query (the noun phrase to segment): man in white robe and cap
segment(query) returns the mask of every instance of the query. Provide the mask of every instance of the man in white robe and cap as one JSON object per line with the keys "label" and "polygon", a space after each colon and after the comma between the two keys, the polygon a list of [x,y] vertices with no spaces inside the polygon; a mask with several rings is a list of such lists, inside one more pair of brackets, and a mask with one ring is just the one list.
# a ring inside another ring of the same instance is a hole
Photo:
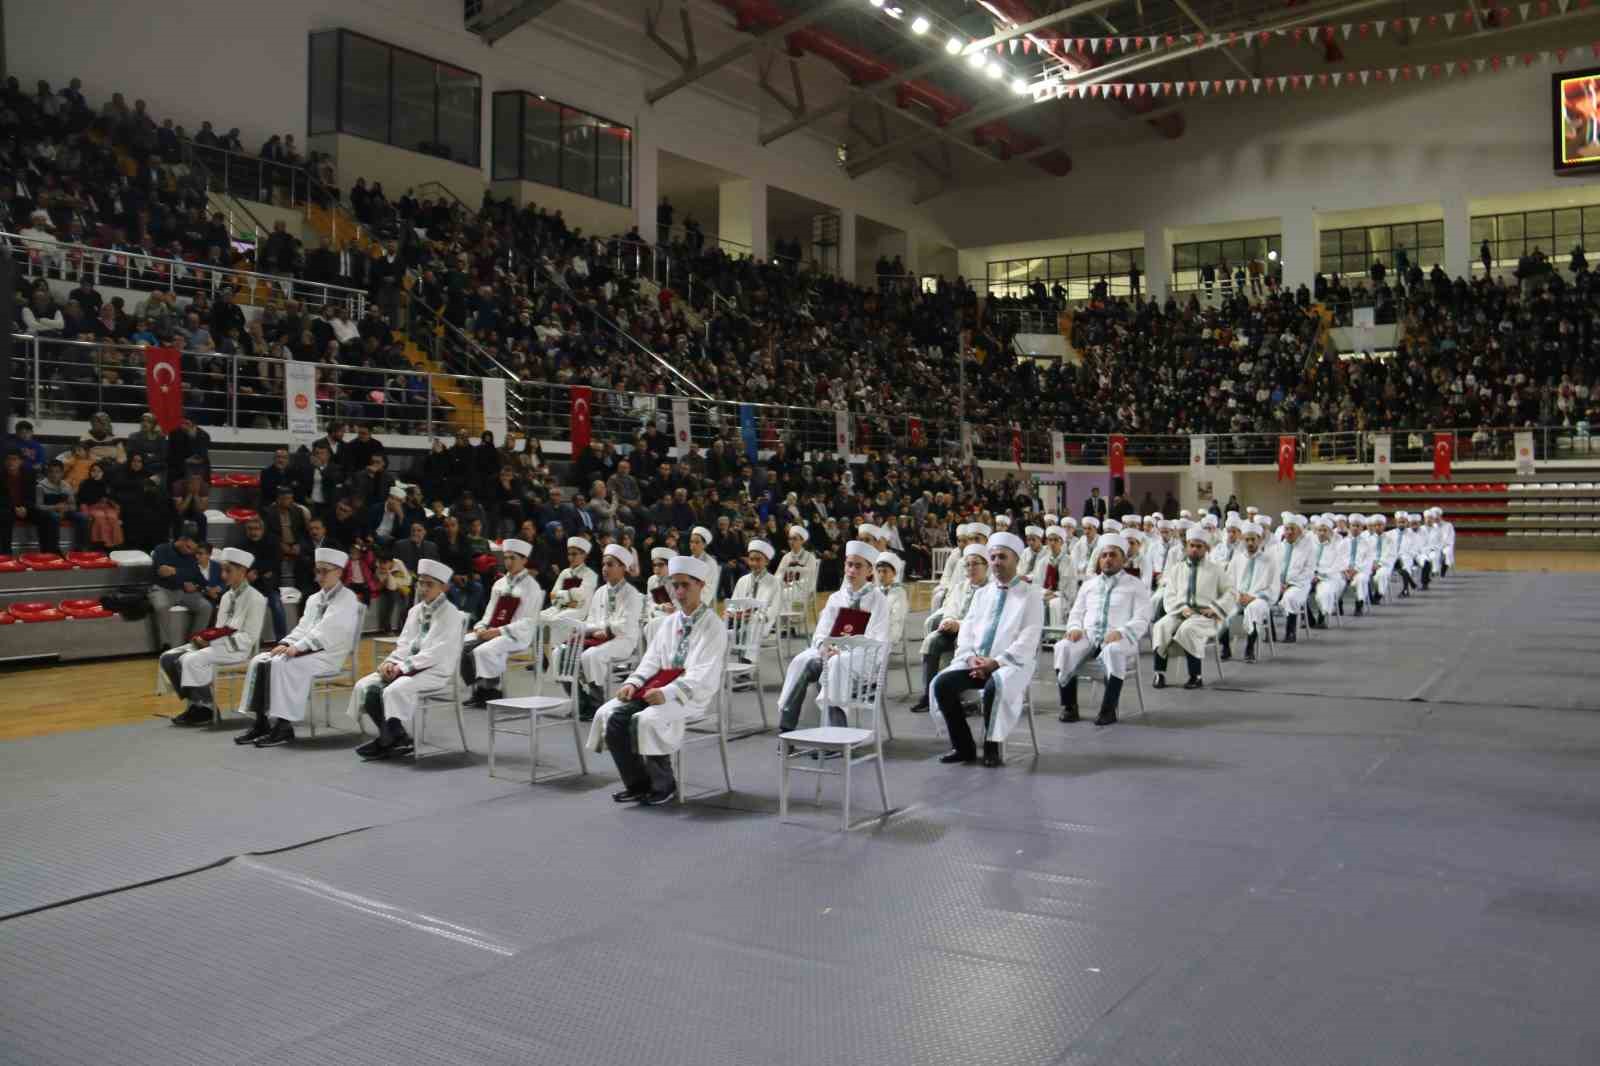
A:
{"label": "man in white robe and cap", "polygon": [[1326,628],[1329,618],[1337,609],[1337,605],[1344,591],[1344,580],[1339,545],[1333,535],[1333,524],[1326,515],[1317,515],[1310,521],[1314,539],[1312,565],[1314,576],[1311,625],[1315,628]]}
{"label": "man in white robe and cap", "polygon": [[173,725],[186,727],[208,724],[217,716],[213,686],[217,667],[243,663],[254,651],[261,632],[267,606],[265,596],[250,584],[254,556],[243,549],[228,546],[219,553],[220,567],[225,590],[218,604],[214,625],[198,632],[187,643],[163,653],[158,660],[175,693],[189,702],[187,708],[172,719]]}
{"label": "man in white robe and cap", "polygon": [[[809,533],[805,526],[791,525],[788,530],[789,551],[780,559],[775,571],[782,585],[780,612],[786,615],[795,614],[805,624],[812,616],[820,563],[816,554],[808,549]],[[785,623],[787,629],[793,623]]]}
{"label": "man in white robe and cap", "polygon": [[[1375,538],[1366,530],[1367,520],[1365,514],[1353,513],[1347,516],[1349,531],[1348,536],[1339,546],[1339,562],[1346,589],[1354,589],[1356,598],[1354,613],[1358,617],[1364,614],[1369,595],[1375,551]],[[1338,607],[1342,612],[1342,601]]]}
{"label": "man in white robe and cap", "polygon": [[1090,568],[1096,543],[1100,535],[1101,523],[1099,519],[1093,516],[1086,516],[1082,522],[1083,536],[1075,540],[1071,546],[1070,557],[1074,578],[1080,582],[1092,573]]}
{"label": "man in white robe and cap", "polygon": [[1304,533],[1304,520],[1299,514],[1289,513],[1282,523],[1282,542],[1276,546],[1274,562],[1277,571],[1279,590],[1279,601],[1287,616],[1284,643],[1297,643],[1298,612],[1307,604],[1315,575],[1313,542]]}
{"label": "man in white robe and cap", "polygon": [[991,580],[979,590],[960,630],[952,663],[935,677],[929,691],[930,702],[938,708],[953,749],[940,760],[945,764],[977,762],[978,752],[961,701],[965,692],[979,688],[985,728],[982,761],[985,767],[1002,766],[1001,745],[1022,714],[1024,700],[1034,672],[1043,626],[1043,603],[1040,591],[1022,578],[1017,569],[1024,543],[1010,532],[996,532],[988,538]]}
{"label": "man in white robe and cap", "polygon": [[1040,591],[1045,608],[1045,626],[1060,627],[1064,624],[1076,593],[1078,582],[1067,544],[1069,534],[1062,526],[1051,526],[1046,528],[1045,543],[1035,561],[1030,583]]}
{"label": "man in white robe and cap", "polygon": [[1084,662],[1095,658],[1105,670],[1105,688],[1096,726],[1106,726],[1117,722],[1116,713],[1125,676],[1137,668],[1140,641],[1151,625],[1151,594],[1141,581],[1124,573],[1128,542],[1119,535],[1102,536],[1096,572],[1080,586],[1068,616],[1066,634],[1054,645],[1053,662],[1061,699],[1060,721],[1073,723],[1079,720],[1076,674]]}
{"label": "man in white robe and cap", "polygon": [[1031,583],[1036,561],[1044,549],[1045,528],[1037,525],[1029,525],[1024,528],[1025,547],[1019,565],[1019,573]]}
{"label": "man in white robe and cap", "polygon": [[568,567],[561,570],[547,598],[549,605],[539,615],[546,622],[564,619],[580,623],[586,616],[590,600],[598,584],[598,577],[586,562],[594,544],[586,538],[575,536],[567,538]]}
{"label": "man in white robe and cap", "polygon": [[938,585],[934,591],[931,602],[931,610],[938,610],[951,592],[964,576],[963,554],[966,548],[975,541],[970,523],[957,524],[954,549],[947,560]]}
{"label": "man in white robe and cap", "polygon": [[413,753],[415,747],[411,732],[422,698],[445,691],[458,669],[467,618],[445,595],[454,573],[439,560],[423,559],[418,562],[416,602],[411,608],[392,652],[368,675],[359,680],[351,694],[348,712],[355,721],[364,713],[377,725],[378,737],[356,749],[356,754],[366,760],[376,761]]}
{"label": "man in white robe and cap", "polygon": [[363,609],[355,593],[341,583],[348,558],[346,552],[324,547],[315,549],[313,566],[317,590],[303,602],[299,623],[276,646],[252,658],[242,690],[237,713],[254,716],[252,728],[234,738],[235,744],[266,748],[293,742],[293,724],[304,721],[309,711],[310,692],[314,679],[337,673],[354,650]]}
{"label": "man in white robe and cap", "polygon": [[954,653],[962,622],[966,619],[977,591],[987,583],[989,564],[986,546],[969,543],[961,554],[966,575],[939,610],[930,612],[925,623],[926,635],[922,644],[922,694],[910,709],[911,713],[926,713],[929,709],[929,693],[934,678],[942,667],[944,658]]}
{"label": "man in white robe and cap", "polygon": [[678,553],[671,548],[657,547],[651,551],[652,572],[646,583],[646,594],[647,602],[644,613],[643,636],[646,646],[653,639],[656,628],[664,621],[671,618],[678,610],[671,594],[669,563]]}
{"label": "man in white robe and cap", "polygon": [[1244,659],[1247,663],[1257,661],[1258,639],[1263,629],[1270,627],[1271,605],[1278,599],[1279,589],[1271,551],[1265,546],[1263,530],[1257,522],[1245,522],[1241,529],[1243,549],[1236,554],[1229,568],[1231,588],[1229,622],[1221,628],[1220,637],[1222,658],[1231,659],[1231,625],[1234,620],[1241,620],[1247,638]]}
{"label": "man in white robe and cap", "polygon": [[599,708],[591,725],[587,743],[596,753],[610,749],[624,788],[613,795],[614,801],[658,805],[671,800],[677,789],[670,758],[681,746],[687,724],[708,714],[720,691],[727,646],[727,629],[710,603],[721,569],[715,560],[675,555],[668,564],[670,585],[677,612],[657,629],[640,662],[611,700]]}
{"label": "man in white robe and cap", "polygon": [[463,681],[474,688],[472,695],[464,701],[464,707],[485,708],[489,701],[504,698],[503,679],[510,656],[530,649],[535,636],[543,603],[543,591],[526,565],[533,548],[529,542],[516,538],[507,538],[502,543],[506,573],[495,582],[481,618],[473,630],[464,637],[460,670]]}
{"label": "man in white robe and cap", "polygon": [[776,553],[773,544],[758,538],[748,542],[746,560],[749,571],[737,580],[732,599],[752,599],[760,601],[760,628],[763,641],[773,633],[781,608],[782,581],[769,569]]}
{"label": "man in white robe and cap", "polygon": [[845,550],[844,581],[840,589],[831,594],[820,616],[809,647],[795,655],[789,665],[779,699],[780,733],[798,728],[804,697],[813,684],[819,684],[818,705],[826,710],[826,724],[834,727],[849,725],[842,707],[849,690],[849,677],[859,653],[837,653],[834,648],[822,646],[832,636],[862,636],[888,643],[891,620],[889,606],[872,575],[879,552],[864,541],[848,541]]}
{"label": "man in white robe and cap", "polygon": [[645,599],[625,578],[636,563],[633,551],[614,543],[605,548],[602,557],[602,583],[590,600],[588,612],[583,622],[584,645],[579,664],[579,698],[580,720],[588,721],[605,697],[613,665],[631,658],[638,650]]}
{"label": "man in white robe and cap", "polygon": [[1165,672],[1169,655],[1177,648],[1185,655],[1188,673],[1185,689],[1203,688],[1202,672],[1204,645],[1217,636],[1218,626],[1228,613],[1230,582],[1226,570],[1209,559],[1209,532],[1202,526],[1187,531],[1185,560],[1167,576],[1163,591],[1164,615],[1152,627],[1152,641],[1154,656],[1154,688],[1166,688]]}

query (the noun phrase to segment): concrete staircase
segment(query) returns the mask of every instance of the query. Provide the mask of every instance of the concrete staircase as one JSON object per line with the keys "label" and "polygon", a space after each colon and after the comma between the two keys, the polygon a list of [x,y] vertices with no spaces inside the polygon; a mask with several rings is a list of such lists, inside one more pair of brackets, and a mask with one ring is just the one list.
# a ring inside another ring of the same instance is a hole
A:
{"label": "concrete staircase", "polygon": [[460,387],[456,378],[434,360],[413,341],[398,331],[394,334],[395,340],[402,343],[404,356],[413,367],[420,371],[443,376],[431,378],[436,398],[450,405],[454,412],[449,420],[455,426],[464,427],[476,437],[484,429],[484,415],[478,399]]}

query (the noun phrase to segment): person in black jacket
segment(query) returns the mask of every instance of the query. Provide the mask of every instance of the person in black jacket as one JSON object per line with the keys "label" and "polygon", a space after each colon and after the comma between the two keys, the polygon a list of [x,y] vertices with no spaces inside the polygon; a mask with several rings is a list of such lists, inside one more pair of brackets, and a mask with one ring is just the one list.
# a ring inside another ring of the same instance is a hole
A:
{"label": "person in black jacket", "polygon": [[282,555],[276,537],[269,534],[261,517],[255,515],[246,521],[244,529],[244,542],[239,546],[254,557],[252,586],[265,597],[274,624],[274,639],[281,640],[289,631],[280,592]]}
{"label": "person in black jacket", "polygon": [[177,430],[169,437],[165,472],[167,477],[169,490],[174,481],[184,478],[190,473],[189,460],[199,460],[201,474],[209,480],[211,469],[209,455],[210,437],[206,431],[195,424],[192,419],[185,417]]}
{"label": "person in black jacket", "polygon": [[8,554],[12,552],[12,540],[15,522],[31,522],[36,528],[42,552],[59,553],[59,517],[36,506],[37,472],[24,466],[20,452],[8,451],[3,460],[3,474],[0,478],[0,490],[4,495],[3,514],[0,514],[0,544]]}

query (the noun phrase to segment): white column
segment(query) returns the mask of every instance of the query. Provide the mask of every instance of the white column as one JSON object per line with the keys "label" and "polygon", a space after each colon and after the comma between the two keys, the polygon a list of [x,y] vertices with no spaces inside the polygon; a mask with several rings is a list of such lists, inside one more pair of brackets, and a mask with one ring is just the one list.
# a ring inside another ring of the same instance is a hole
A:
{"label": "white column", "polygon": [[767,187],[765,183],[746,179],[739,179],[718,184],[718,238],[729,243],[724,250],[731,254],[750,254],[763,260],[770,256],[767,227]]}
{"label": "white column", "polygon": [[642,238],[649,243],[655,243],[657,239],[656,213],[659,202],[658,166],[659,154],[652,126],[647,120],[635,127],[632,143],[633,163],[633,183],[632,192],[635,223]]}
{"label": "white column", "polygon": [[852,283],[856,282],[857,217],[854,211],[840,209],[839,215],[838,275],[841,280]]}
{"label": "white column", "polygon": [[1173,255],[1171,239],[1166,227],[1156,224],[1148,224],[1144,232],[1145,272],[1143,287],[1145,298],[1165,301],[1171,282],[1170,275]]}
{"label": "white column", "polygon": [[[1443,213],[1444,259],[1443,268],[1451,278],[1470,278],[1470,266],[1477,253],[1471,242],[1470,209],[1466,196],[1459,194],[1445,195],[1441,200]],[[1422,268],[1425,272],[1431,270],[1432,264],[1422,263]]]}
{"label": "white column", "polygon": [[1282,240],[1283,288],[1290,292],[1303,284],[1309,289],[1313,287],[1319,259],[1319,233],[1314,211],[1308,210],[1282,216],[1280,220]]}

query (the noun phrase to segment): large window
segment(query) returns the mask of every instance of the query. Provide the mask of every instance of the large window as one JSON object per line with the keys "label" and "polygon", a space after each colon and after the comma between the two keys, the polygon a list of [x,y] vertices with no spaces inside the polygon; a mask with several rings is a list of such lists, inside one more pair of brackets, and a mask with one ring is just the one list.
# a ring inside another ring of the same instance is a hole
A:
{"label": "large window", "polygon": [[535,94],[516,91],[494,93],[493,116],[492,174],[496,180],[520,179],[556,187],[623,206],[631,206],[632,129]]}
{"label": "large window", "polygon": [[1142,276],[1145,264],[1143,247],[1085,253],[993,261],[988,262],[987,288],[990,296],[1027,297],[1031,284],[1042,283],[1051,295],[1057,283],[1066,291],[1068,300],[1088,299],[1095,284],[1104,277],[1111,295],[1127,295],[1131,293],[1130,267],[1137,266]]}
{"label": "large window", "polygon": [[1425,272],[1444,259],[1443,220],[1430,220],[1421,222],[1391,224],[1323,230],[1320,237],[1320,272],[1330,277],[1363,278],[1368,276],[1374,261],[1381,261],[1391,272],[1396,269],[1400,253],[1404,252],[1410,265],[1420,266]]}
{"label": "large window", "polygon": [[1520,258],[1538,251],[1565,267],[1568,257],[1575,246],[1582,245],[1586,251],[1600,244],[1600,205],[1472,217],[1470,222],[1474,273],[1483,273],[1481,249],[1484,242],[1488,242],[1496,269],[1515,270]]}
{"label": "large window", "polygon": [[1231,289],[1233,274],[1242,266],[1249,275],[1249,262],[1256,261],[1262,265],[1262,277],[1276,276],[1281,270],[1282,240],[1280,234],[1247,237],[1177,244],[1173,245],[1173,267],[1170,282],[1171,291],[1192,291],[1204,288],[1204,273],[1207,266],[1213,267],[1215,283],[1224,289]]}
{"label": "large window", "polygon": [[476,74],[350,31],[334,30],[311,35],[308,131],[313,135],[342,132],[477,167],[481,161],[481,78]]}

